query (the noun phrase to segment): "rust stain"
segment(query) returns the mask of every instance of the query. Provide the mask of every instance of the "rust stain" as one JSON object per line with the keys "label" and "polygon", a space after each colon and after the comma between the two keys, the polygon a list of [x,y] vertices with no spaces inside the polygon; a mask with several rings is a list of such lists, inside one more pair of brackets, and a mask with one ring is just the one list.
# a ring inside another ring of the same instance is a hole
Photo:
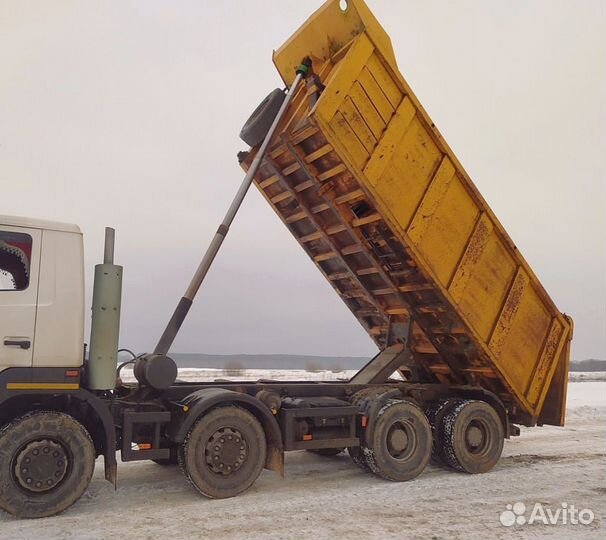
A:
{"label": "rust stain", "polygon": [[460,300],[466,288],[474,267],[479,260],[487,244],[493,229],[493,225],[486,213],[482,213],[468,243],[467,247],[454,274],[449,287],[449,291],[456,302]]}
{"label": "rust stain", "polygon": [[489,341],[489,347],[494,354],[498,356],[510,330],[521,303],[523,295],[529,282],[529,277],[523,269],[519,267],[498,320]]}
{"label": "rust stain", "polygon": [[558,320],[554,318],[548,335],[546,339],[543,351],[534,371],[533,375],[530,379],[529,387],[526,395],[528,400],[533,406],[536,405],[541,395],[544,384],[550,368],[556,364],[553,361],[561,339],[563,329]]}

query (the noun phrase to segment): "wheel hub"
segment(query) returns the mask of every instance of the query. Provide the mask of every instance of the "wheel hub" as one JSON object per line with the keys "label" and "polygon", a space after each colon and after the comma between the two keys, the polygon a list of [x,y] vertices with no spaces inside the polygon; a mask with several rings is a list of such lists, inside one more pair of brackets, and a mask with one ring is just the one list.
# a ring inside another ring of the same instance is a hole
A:
{"label": "wheel hub", "polygon": [[416,440],[414,432],[411,428],[407,421],[397,421],[392,425],[387,434],[387,449],[389,453],[394,459],[405,460],[413,453],[416,445]]}
{"label": "wheel hub", "polygon": [[214,472],[226,476],[232,474],[242,466],[248,457],[248,446],[246,441],[242,435],[238,430],[231,428],[223,428],[216,431],[209,440],[206,446],[206,458],[209,468]]}
{"label": "wheel hub", "polygon": [[472,421],[467,428],[465,434],[465,439],[466,445],[468,450],[475,453],[480,451],[485,446],[486,440],[486,433],[483,425],[478,422]]}
{"label": "wheel hub", "polygon": [[62,445],[52,440],[45,439],[28,443],[19,453],[15,461],[14,474],[21,487],[29,491],[38,493],[51,490],[61,482],[66,474],[68,466],[68,457]]}
{"label": "wheel hub", "polygon": [[395,452],[400,453],[406,449],[408,441],[407,433],[403,429],[396,428],[390,434],[390,439],[389,443]]}

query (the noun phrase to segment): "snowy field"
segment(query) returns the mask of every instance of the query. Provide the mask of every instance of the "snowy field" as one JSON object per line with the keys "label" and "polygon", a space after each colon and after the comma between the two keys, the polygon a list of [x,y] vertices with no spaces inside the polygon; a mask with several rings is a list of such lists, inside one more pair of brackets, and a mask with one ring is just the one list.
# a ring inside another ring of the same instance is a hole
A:
{"label": "snowy field", "polygon": [[[592,539],[603,538],[606,506],[606,381],[573,382],[569,385],[567,426],[523,429],[520,437],[506,441],[504,455],[494,470],[484,475],[471,476],[429,466],[417,480],[400,484],[387,482],[365,473],[353,465],[346,454],[327,459],[305,452],[293,452],[286,455],[286,475],[285,479],[265,470],[251,490],[236,498],[224,500],[208,500],[197,494],[186,482],[176,467],[162,467],[152,463],[138,462],[119,464],[117,492],[103,478],[102,459],[98,463],[90,488],[80,501],[60,516],[23,522],[0,513],[0,539],[153,539],[157,538],[230,540],[235,539],[358,539],[362,540],[383,539],[465,540],[546,538],[569,539],[581,538]],[[588,525],[534,523],[505,527],[498,519],[507,506],[521,502],[526,504],[526,519],[537,502],[553,513],[565,504],[592,511],[596,518]],[[345,375],[321,372],[313,375],[328,378]],[[180,376],[184,379],[201,375],[185,370]],[[259,372],[246,372],[246,378],[259,379]],[[262,373],[261,378],[278,378],[280,374]],[[208,379],[225,377],[213,370]],[[302,372],[290,378],[307,378]]]}
{"label": "snowy field", "polygon": [[[225,379],[229,380],[254,381],[261,379],[277,380],[306,381],[349,380],[358,370],[351,370],[336,371],[326,370],[309,371],[304,369],[296,370],[244,369],[227,370],[212,368],[184,368],[179,370],[178,380],[187,381],[208,382]],[[569,380],[573,382],[606,381],[606,372],[600,371],[596,372],[569,372]],[[126,382],[135,382],[132,370],[125,368],[122,373],[122,379]]]}
{"label": "snowy field", "polygon": [[573,382],[594,381],[606,381],[606,372],[602,371],[595,372],[569,372],[569,381]]}

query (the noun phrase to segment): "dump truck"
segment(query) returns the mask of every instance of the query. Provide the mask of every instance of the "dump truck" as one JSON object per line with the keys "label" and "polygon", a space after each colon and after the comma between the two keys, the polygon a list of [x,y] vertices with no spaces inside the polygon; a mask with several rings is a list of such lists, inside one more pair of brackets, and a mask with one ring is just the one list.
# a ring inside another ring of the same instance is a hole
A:
{"label": "dump truck", "polygon": [[[82,234],[76,225],[0,215],[0,508],[18,517],[33,518],[54,515],[73,505],[88,487],[97,456],[103,456],[106,479],[117,486],[117,450],[123,462],[148,459],[162,465],[177,464],[197,491],[210,498],[232,497],[250,488],[264,467],[284,476],[284,452],[307,449],[321,456],[347,451],[356,465],[380,478],[401,483],[419,477],[431,459],[438,465],[471,474],[488,472],[498,462],[506,438],[520,434],[519,426],[564,425],[572,319],[558,310],[429,117],[399,71],[389,38],[362,0],[328,0],[272,56],[286,89],[271,92],[242,128],[241,138],[250,146],[238,155],[246,176],[154,350],[118,365],[122,267],[114,263],[114,231],[107,228],[103,262],[95,267],[89,348],[84,345],[84,275]],[[346,382],[272,381],[181,382],[169,350],[252,182],[378,346],[379,353]],[[136,382],[123,382],[120,370],[132,362]]]}

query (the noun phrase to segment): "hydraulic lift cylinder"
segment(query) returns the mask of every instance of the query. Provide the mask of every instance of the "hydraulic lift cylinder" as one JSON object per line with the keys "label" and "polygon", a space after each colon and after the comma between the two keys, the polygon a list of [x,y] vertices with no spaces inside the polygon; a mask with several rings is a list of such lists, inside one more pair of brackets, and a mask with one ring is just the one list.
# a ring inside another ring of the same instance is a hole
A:
{"label": "hydraulic lift cylinder", "polygon": [[217,254],[241,205],[267,150],[268,146],[279,123],[287,109],[300,82],[307,72],[308,67],[302,64],[276,116],[252,162],[242,183],[222,222],[218,228],[189,285],[174,311],[170,320],[154,350],[154,354],[167,354],[190,308],[194,298]]}

